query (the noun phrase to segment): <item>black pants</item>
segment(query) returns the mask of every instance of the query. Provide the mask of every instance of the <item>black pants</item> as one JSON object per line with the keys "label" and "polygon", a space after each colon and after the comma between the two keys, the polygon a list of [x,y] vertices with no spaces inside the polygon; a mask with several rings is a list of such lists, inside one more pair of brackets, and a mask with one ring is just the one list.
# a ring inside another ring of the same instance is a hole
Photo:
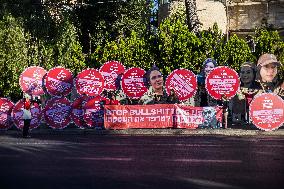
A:
{"label": "black pants", "polygon": [[23,137],[24,137],[28,136],[29,132],[30,122],[31,124],[31,119],[24,119],[23,135]]}

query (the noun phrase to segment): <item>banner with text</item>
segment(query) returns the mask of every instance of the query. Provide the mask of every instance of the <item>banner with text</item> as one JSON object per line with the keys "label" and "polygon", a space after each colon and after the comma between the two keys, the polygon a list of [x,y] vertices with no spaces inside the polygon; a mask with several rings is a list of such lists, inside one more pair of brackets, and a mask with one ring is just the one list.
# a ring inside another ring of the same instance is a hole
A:
{"label": "banner with text", "polygon": [[194,129],[198,127],[203,128],[220,128],[222,124],[222,115],[223,115],[221,107],[194,107],[182,105],[174,104],[157,104],[153,105],[105,105],[104,125],[106,129],[117,129],[140,128],[185,128]]}

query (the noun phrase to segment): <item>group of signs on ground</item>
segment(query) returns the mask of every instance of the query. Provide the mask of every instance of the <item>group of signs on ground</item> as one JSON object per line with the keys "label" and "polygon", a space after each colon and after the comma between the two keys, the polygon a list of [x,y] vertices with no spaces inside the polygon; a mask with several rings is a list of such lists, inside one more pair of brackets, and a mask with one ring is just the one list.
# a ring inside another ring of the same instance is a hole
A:
{"label": "group of signs on ground", "polygon": [[[147,89],[145,74],[145,70],[138,68],[131,68],[127,70],[120,62],[114,61],[109,61],[102,65],[100,69],[86,69],[81,71],[75,78],[70,70],[62,67],[56,67],[51,69],[47,72],[44,68],[36,66],[29,67],[23,71],[19,79],[20,85],[23,92],[35,96],[43,95],[47,92],[53,97],[47,101],[45,108],[42,111],[39,105],[33,106],[31,110],[32,114],[31,129],[38,127],[43,117],[48,125],[52,128],[57,129],[61,129],[67,126],[72,120],[78,127],[82,127],[87,124],[90,127],[103,126],[103,108],[100,102],[106,99],[99,95],[105,90],[118,90],[120,87],[129,98],[137,99],[143,96]],[[250,106],[250,116],[254,125],[260,129],[265,130],[273,130],[279,128],[284,122],[284,102],[280,97],[271,93],[265,93],[254,98]],[[226,66],[219,66],[209,73],[205,81],[206,88],[210,96],[218,100],[224,98],[229,99],[233,97],[239,89],[240,83],[239,77],[236,71]],[[168,95],[173,88],[180,101],[184,101],[195,95],[197,88],[197,80],[196,76],[192,71],[185,69],[176,69],[166,78],[165,85]],[[22,99],[15,104],[6,98],[0,98],[0,129],[5,129],[10,128],[14,123],[20,130],[23,126],[23,122],[22,117],[24,104]],[[77,91],[80,96],[71,103],[65,96],[71,93],[73,86],[75,86]]]}

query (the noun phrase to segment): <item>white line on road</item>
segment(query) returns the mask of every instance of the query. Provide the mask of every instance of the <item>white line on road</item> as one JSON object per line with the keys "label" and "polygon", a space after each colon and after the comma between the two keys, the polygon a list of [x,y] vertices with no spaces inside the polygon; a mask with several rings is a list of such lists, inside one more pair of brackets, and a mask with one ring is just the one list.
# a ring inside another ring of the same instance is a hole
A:
{"label": "white line on road", "polygon": [[173,160],[169,160],[167,161],[183,162],[203,163],[242,163],[242,160],[222,160],[216,159],[218,160],[208,159],[175,159]]}
{"label": "white line on road", "polygon": [[104,161],[130,161],[133,159],[131,158],[121,158],[105,157],[65,157],[64,159],[79,160],[89,160]]}

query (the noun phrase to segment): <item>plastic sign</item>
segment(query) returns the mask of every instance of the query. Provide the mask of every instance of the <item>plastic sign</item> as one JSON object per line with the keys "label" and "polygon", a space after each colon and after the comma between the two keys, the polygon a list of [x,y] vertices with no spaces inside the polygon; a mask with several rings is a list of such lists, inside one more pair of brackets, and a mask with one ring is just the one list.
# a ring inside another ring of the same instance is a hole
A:
{"label": "plastic sign", "polygon": [[44,68],[35,66],[31,66],[33,67],[29,67],[22,72],[19,79],[19,83],[22,91],[25,93],[36,96],[41,95],[45,93],[42,86],[43,86],[43,78],[46,73],[46,71]]}
{"label": "plastic sign", "polygon": [[167,78],[165,83],[167,92],[169,95],[172,88],[173,89],[178,98],[182,101],[187,99],[191,97],[196,93],[197,87],[197,80],[195,74],[189,70],[185,69],[176,69],[178,70],[174,70]]}
{"label": "plastic sign", "polygon": [[[21,99],[15,105],[12,112],[12,115],[14,123],[18,129],[23,129],[24,123],[23,115],[24,105],[24,101],[25,100]],[[41,120],[41,109],[38,104],[36,104],[32,103],[30,111],[31,111],[31,115],[32,117],[30,125],[30,129],[34,129],[40,126]]]}
{"label": "plastic sign", "polygon": [[11,128],[13,124],[11,113],[12,113],[12,109],[14,105],[13,102],[6,98],[0,98],[0,130],[5,130]]}
{"label": "plastic sign", "polygon": [[137,98],[135,99],[142,97],[147,90],[148,90],[145,84],[146,79],[144,78],[146,71],[140,68],[131,68],[127,70],[123,76],[122,81],[122,87],[123,91],[128,97],[133,98]]}
{"label": "plastic sign", "polygon": [[120,85],[119,76],[120,76],[125,72],[125,68],[124,67],[120,62],[116,61],[111,61],[104,63],[101,67],[99,71],[102,75],[103,76],[105,81],[104,88],[107,90],[116,90],[120,87],[117,87]]}
{"label": "plastic sign", "polygon": [[206,78],[205,83],[206,88],[210,96],[217,100],[219,100],[223,98],[229,99],[235,96],[236,92],[239,90],[240,82],[239,77],[236,71],[226,66],[221,66],[215,68],[210,72]]}
{"label": "plastic sign", "polygon": [[79,128],[83,128],[87,125],[86,124],[84,120],[84,111],[83,107],[86,102],[88,99],[88,97],[86,96],[81,96],[77,98],[73,101],[72,106],[72,110],[71,115],[72,119],[76,126],[81,127]]}
{"label": "plastic sign", "polygon": [[103,119],[104,117],[104,108],[103,108],[106,100],[104,97],[99,96],[92,98],[88,99],[88,100],[83,107],[84,111],[84,120],[86,124],[90,127],[103,127],[104,123]]}
{"label": "plastic sign", "polygon": [[95,69],[87,69],[85,70],[84,70],[78,74],[75,81],[76,85],[77,92],[81,95],[85,94],[88,96],[96,96],[101,94],[104,88],[104,79],[102,75]]}
{"label": "plastic sign", "polygon": [[62,129],[68,126],[68,125],[71,121],[71,115],[70,117],[71,111],[71,104],[69,100],[65,97],[60,97],[62,98],[56,97],[54,97],[47,101],[47,103],[44,112],[45,120],[46,122],[51,128],[56,129]]}
{"label": "plastic sign", "polygon": [[45,86],[47,90],[48,93],[53,96],[67,96],[72,91],[73,83],[73,76],[70,70],[62,67],[55,67],[48,71],[48,72],[45,78]]}
{"label": "plastic sign", "polygon": [[278,95],[271,93],[265,93],[258,95],[254,98],[250,104],[249,111],[250,117],[252,121],[253,124],[258,128],[262,130],[269,131],[274,130],[280,127],[284,122],[284,100],[280,97]]}

